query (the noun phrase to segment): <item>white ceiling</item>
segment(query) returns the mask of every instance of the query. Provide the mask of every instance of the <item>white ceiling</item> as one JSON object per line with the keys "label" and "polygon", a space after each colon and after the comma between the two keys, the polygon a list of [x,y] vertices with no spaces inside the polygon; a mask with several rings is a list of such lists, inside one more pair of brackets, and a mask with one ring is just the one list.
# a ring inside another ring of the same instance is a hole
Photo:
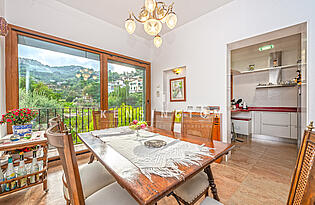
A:
{"label": "white ceiling", "polygon": [[[124,29],[124,21],[128,18],[128,14],[129,10],[133,11],[136,16],[140,9],[144,4],[144,0],[81,0],[56,0],[62,3],[79,10],[92,16],[96,17],[114,25],[118,26]],[[178,20],[176,28],[193,20],[234,0],[173,0],[164,0],[168,5],[174,1],[174,12],[177,14]],[[143,37],[147,39],[152,39],[153,37],[148,35],[144,32],[142,24],[137,23],[137,27],[135,33],[137,35]],[[165,25],[163,25],[162,35],[171,30]]]}

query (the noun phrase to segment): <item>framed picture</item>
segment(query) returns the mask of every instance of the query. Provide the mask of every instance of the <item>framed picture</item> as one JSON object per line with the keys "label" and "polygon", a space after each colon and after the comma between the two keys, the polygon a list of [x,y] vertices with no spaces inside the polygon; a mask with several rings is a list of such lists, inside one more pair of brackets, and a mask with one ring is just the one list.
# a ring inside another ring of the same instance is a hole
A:
{"label": "framed picture", "polygon": [[177,102],[186,101],[186,79],[185,77],[181,77],[181,78],[170,79],[170,102]]}

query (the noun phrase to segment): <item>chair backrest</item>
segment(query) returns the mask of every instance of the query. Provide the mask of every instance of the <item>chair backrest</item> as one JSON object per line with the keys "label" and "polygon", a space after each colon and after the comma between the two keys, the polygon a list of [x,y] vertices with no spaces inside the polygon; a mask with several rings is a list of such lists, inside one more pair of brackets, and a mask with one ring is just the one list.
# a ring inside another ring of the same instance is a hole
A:
{"label": "chair backrest", "polygon": [[77,162],[75,154],[74,147],[72,139],[72,135],[65,131],[61,132],[58,123],[54,123],[52,119],[52,125],[46,130],[45,135],[47,137],[49,144],[57,148],[62,164],[66,178],[68,186],[71,204],[76,205],[85,205],[82,186]]}
{"label": "chair backrest", "polygon": [[302,143],[299,152],[297,160],[294,174],[292,180],[291,187],[287,204],[289,205],[302,204],[307,204],[311,205],[315,204],[315,169],[314,165],[315,157],[315,132],[312,132],[313,126],[313,122],[308,126],[308,130],[305,131]]}
{"label": "chair backrest", "polygon": [[181,131],[183,135],[191,135],[206,138],[210,138],[212,141],[212,133],[214,122],[214,114],[207,114],[196,112],[183,112],[182,115],[182,122]]}
{"label": "chair backrest", "polygon": [[175,116],[175,112],[168,112],[154,111],[153,122],[153,127],[165,130],[174,131],[174,124]]}
{"label": "chair backrest", "polygon": [[107,110],[105,111],[94,111],[92,112],[93,118],[93,125],[95,130],[97,130],[111,128],[117,127],[117,121],[115,115],[115,111],[111,111]]}

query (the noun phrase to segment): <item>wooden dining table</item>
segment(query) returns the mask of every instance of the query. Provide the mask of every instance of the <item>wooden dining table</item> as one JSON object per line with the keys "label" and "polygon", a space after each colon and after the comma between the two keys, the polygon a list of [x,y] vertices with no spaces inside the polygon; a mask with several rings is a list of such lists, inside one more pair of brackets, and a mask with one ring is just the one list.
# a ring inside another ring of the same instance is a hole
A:
{"label": "wooden dining table", "polygon": [[93,136],[91,132],[81,133],[80,132],[79,137],[97,159],[108,171],[124,189],[128,191],[131,196],[140,204],[144,205],[157,203],[160,199],[173,193],[173,190],[198,173],[204,170],[207,173],[212,194],[215,199],[219,200],[219,198],[210,165],[215,161],[224,155],[226,155],[233,147],[233,145],[219,141],[213,141],[207,138],[203,138],[189,135],[185,136],[179,133],[173,132],[151,127],[147,127],[147,131],[160,134],[165,136],[200,145],[204,144],[206,146],[215,149],[211,149],[212,157],[208,156],[201,156],[202,158],[199,165],[179,166],[180,170],[183,171],[183,176],[179,179],[172,177],[164,178],[153,174],[150,181],[144,174],[142,174],[139,168],[109,145],[103,142],[100,138]]}

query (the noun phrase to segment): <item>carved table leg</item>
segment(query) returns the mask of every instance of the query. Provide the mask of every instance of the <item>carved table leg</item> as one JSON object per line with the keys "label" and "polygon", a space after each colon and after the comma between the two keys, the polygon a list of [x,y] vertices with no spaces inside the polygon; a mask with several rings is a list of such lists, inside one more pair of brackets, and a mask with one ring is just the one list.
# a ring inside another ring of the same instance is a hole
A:
{"label": "carved table leg", "polygon": [[94,157],[93,152],[90,157],[90,159],[88,163],[89,164],[93,162],[94,161]]}
{"label": "carved table leg", "polygon": [[213,193],[213,198],[218,201],[220,201],[218,196],[217,189],[215,184],[213,175],[211,169],[210,164],[209,166],[204,169],[204,170],[208,177],[209,183],[211,189],[212,195]]}

